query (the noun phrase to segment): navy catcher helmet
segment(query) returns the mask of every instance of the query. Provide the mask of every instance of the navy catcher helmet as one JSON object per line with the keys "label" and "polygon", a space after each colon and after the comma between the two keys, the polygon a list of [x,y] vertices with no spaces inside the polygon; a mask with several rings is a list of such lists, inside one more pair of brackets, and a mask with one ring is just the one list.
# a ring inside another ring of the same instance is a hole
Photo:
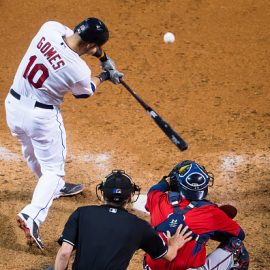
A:
{"label": "navy catcher helmet", "polygon": [[185,160],[175,166],[169,175],[171,184],[178,189],[177,191],[188,200],[203,200],[207,196],[208,192],[208,186],[212,186],[214,178],[212,174],[206,171],[204,167],[193,161],[189,160]]}
{"label": "navy catcher helmet", "polygon": [[107,42],[109,38],[109,33],[108,29],[104,23],[100,20],[96,18],[87,18],[87,19],[83,21],[75,27],[74,32],[78,33],[82,40],[86,42],[93,43],[94,43],[99,46],[101,46]]}

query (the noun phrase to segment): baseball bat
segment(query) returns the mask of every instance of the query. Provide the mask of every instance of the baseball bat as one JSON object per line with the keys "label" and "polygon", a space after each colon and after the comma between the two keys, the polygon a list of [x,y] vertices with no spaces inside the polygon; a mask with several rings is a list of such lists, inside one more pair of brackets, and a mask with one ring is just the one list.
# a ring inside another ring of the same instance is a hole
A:
{"label": "baseball bat", "polygon": [[158,126],[174,144],[182,151],[186,150],[188,147],[188,145],[180,135],[175,131],[173,129],[167,122],[163,120],[161,116],[156,112],[139,97],[136,92],[131,89],[121,78],[120,81],[121,83],[127,91],[133,96],[146,111]]}

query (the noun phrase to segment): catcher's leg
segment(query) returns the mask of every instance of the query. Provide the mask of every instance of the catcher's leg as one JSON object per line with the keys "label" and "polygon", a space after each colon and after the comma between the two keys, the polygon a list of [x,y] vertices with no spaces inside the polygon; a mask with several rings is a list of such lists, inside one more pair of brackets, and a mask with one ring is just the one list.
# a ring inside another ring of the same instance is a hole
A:
{"label": "catcher's leg", "polygon": [[206,257],[206,261],[204,265],[198,268],[190,268],[187,270],[230,270],[234,264],[233,258],[233,254],[230,252],[219,248],[215,250]]}
{"label": "catcher's leg", "polygon": [[241,270],[247,270],[249,266],[249,254],[245,247],[243,242],[238,238],[234,237],[230,237],[226,242],[221,243],[219,247],[233,254],[234,262],[234,266],[230,269]]}
{"label": "catcher's leg", "polygon": [[232,237],[225,242],[220,244],[218,248],[207,256],[204,266],[197,268],[191,268],[187,270],[243,270],[247,270],[249,265],[249,255],[242,241],[236,237]]}

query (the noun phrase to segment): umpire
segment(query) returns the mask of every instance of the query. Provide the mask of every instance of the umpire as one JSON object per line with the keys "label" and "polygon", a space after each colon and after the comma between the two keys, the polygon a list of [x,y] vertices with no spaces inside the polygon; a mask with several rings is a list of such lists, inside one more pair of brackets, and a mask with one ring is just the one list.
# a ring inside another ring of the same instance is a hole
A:
{"label": "umpire", "polygon": [[187,226],[181,231],[182,226],[178,226],[178,232],[172,237],[168,232],[168,244],[165,244],[152,227],[147,222],[128,212],[126,209],[135,194],[139,195],[140,188],[132,182],[131,178],[123,170],[113,170],[96,188],[97,197],[101,199],[101,194],[105,203],[98,206],[97,205],[80,207],[74,212],[70,216],[66,224],[62,235],[59,240],[60,248],[57,254],[55,262],[55,270],[63,270],[67,268],[73,249],[77,250],[72,269],[90,270],[123,270],[127,268],[134,253],[137,249],[142,249],[154,259],[157,259],[162,257],[170,261],[175,258],[178,249],[191,239],[190,233],[186,233]]}

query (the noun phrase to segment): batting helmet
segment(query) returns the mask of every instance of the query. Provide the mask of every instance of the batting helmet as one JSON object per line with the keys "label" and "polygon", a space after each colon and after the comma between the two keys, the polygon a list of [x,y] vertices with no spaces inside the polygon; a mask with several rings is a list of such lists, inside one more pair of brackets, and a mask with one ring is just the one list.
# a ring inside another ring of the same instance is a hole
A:
{"label": "batting helmet", "polygon": [[132,197],[136,192],[138,192],[136,200],[138,198],[140,191],[140,190],[139,186],[138,186],[132,182],[131,177],[124,172],[126,171],[120,170],[113,170],[110,174],[106,176],[104,181],[99,184],[96,188],[96,192],[98,199],[101,199],[98,193],[99,190],[103,192],[104,197],[110,202],[121,203]]}
{"label": "batting helmet", "polygon": [[87,19],[83,21],[75,27],[74,32],[78,33],[82,40],[86,42],[94,43],[99,46],[101,46],[107,42],[109,38],[109,33],[108,29],[104,23],[100,20],[96,18],[87,18]]}
{"label": "batting helmet", "polygon": [[177,186],[178,192],[188,200],[203,200],[207,196],[208,192],[208,186],[212,186],[214,178],[212,174],[206,171],[204,167],[193,161],[189,160],[185,160],[185,161],[178,163],[173,169],[169,175],[171,184],[173,186]]}

